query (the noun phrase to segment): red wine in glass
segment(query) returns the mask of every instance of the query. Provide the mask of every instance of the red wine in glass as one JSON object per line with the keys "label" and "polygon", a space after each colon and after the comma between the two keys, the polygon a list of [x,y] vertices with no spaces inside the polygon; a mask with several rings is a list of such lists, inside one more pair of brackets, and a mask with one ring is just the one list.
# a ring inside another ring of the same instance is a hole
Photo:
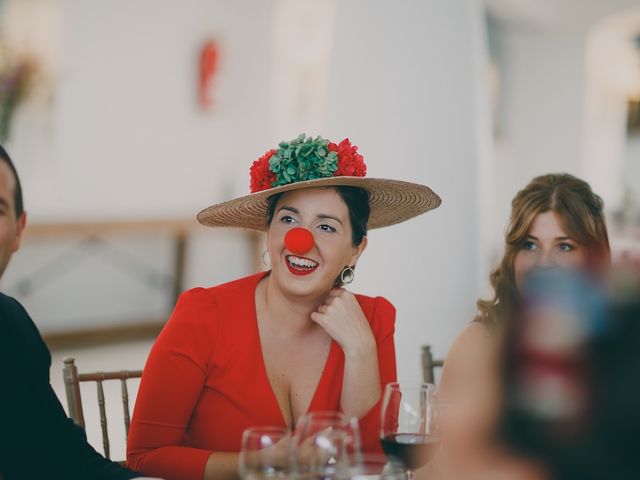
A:
{"label": "red wine in glass", "polygon": [[434,385],[425,383],[403,382],[386,384],[382,403],[380,441],[383,449],[391,463],[398,466],[402,465],[409,480],[413,479],[415,470],[427,464],[439,446],[439,435],[436,390]]}
{"label": "red wine in glass", "polygon": [[430,461],[437,449],[439,444],[439,439],[431,435],[402,433],[397,434],[390,434],[381,438],[381,443],[383,451],[392,462],[400,462],[405,470],[415,470],[423,466]]}

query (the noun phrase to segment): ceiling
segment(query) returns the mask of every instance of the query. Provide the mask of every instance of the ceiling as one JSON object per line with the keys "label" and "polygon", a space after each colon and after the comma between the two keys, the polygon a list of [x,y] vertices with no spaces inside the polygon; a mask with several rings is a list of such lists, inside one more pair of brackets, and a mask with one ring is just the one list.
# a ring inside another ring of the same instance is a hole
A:
{"label": "ceiling", "polygon": [[609,16],[614,16],[621,25],[628,29],[634,29],[640,33],[640,2],[636,0],[485,0],[485,4],[489,12],[499,21],[518,26],[547,30],[583,30],[589,28]]}

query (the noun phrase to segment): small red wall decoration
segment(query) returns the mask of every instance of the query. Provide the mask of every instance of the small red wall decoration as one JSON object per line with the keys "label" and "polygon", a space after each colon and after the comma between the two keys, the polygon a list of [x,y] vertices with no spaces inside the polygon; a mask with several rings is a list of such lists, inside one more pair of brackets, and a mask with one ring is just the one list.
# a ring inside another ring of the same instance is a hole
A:
{"label": "small red wall decoration", "polygon": [[219,58],[219,54],[217,44],[212,40],[207,40],[202,47],[200,52],[199,71],[199,101],[200,107],[206,110],[210,109],[213,104],[213,96],[212,91],[213,79],[216,72]]}

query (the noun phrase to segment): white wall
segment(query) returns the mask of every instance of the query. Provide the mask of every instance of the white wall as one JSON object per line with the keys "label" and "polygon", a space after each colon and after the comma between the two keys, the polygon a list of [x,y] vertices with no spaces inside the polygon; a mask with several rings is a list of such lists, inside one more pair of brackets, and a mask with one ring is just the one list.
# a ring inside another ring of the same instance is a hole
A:
{"label": "white wall", "polygon": [[499,128],[496,134],[495,187],[491,222],[495,245],[501,249],[504,241],[504,232],[513,196],[535,176],[547,173],[565,172],[584,177],[582,154],[585,107],[585,44],[586,34],[579,32],[552,32],[544,30],[502,26],[497,29],[496,36],[500,46],[501,55],[498,60],[501,90],[499,120]]}
{"label": "white wall", "polygon": [[[524,2],[547,13],[541,16],[521,9],[522,16],[506,14],[496,24],[495,38],[501,52],[497,59],[500,75],[500,110],[496,142],[495,185],[490,218],[496,252],[498,252],[512,196],[535,175],[553,172],[568,172],[588,181],[596,193],[602,195],[608,214],[622,207],[625,182],[635,182],[625,177],[626,103],[638,81],[637,57],[632,48],[632,36],[640,27],[640,9],[622,0],[607,2]],[[487,0],[491,5],[498,6],[502,0]]]}
{"label": "white wall", "polygon": [[[250,161],[277,141],[269,133],[272,52],[272,28],[273,2],[245,0],[188,0],[183,2],[73,0],[7,1],[4,20],[10,27],[5,32],[17,43],[30,38],[30,48],[38,52],[49,77],[50,100],[28,103],[19,113],[8,148],[22,177],[29,222],[76,221],[175,217],[194,218],[196,212],[210,204],[248,191]],[[44,333],[105,324],[167,317],[169,289],[153,289],[113,265],[104,254],[87,256],[68,241],[44,245],[27,241],[3,278],[3,289],[22,298]],[[253,268],[246,239],[238,232],[204,231],[192,240],[186,285],[217,283],[250,273]],[[112,247],[158,270],[160,274],[170,273],[173,259],[169,239],[152,234],[148,237],[116,238]],[[196,104],[198,51],[208,36],[219,41],[221,58],[214,89],[215,104],[211,112],[202,112]],[[60,278],[23,297],[17,288],[19,280],[54,265]]]}
{"label": "white wall", "polygon": [[631,96],[640,94],[640,66],[639,53],[633,42],[633,38],[640,28],[640,9],[636,9],[635,16],[616,15],[605,18],[590,29],[587,40],[586,103],[586,114],[584,156],[586,175],[592,183],[593,188],[604,196],[609,211],[622,209],[626,189],[633,190],[634,185],[640,181],[640,176],[628,177],[625,168],[627,133],[627,104]]}
{"label": "white wall", "polygon": [[327,92],[328,75],[335,38],[336,13],[342,10],[343,2],[338,0],[276,0],[273,28],[273,89],[271,93],[271,131],[280,140],[294,138],[302,132],[313,135],[320,131],[328,103]]}
{"label": "white wall", "polygon": [[419,378],[419,346],[431,342],[437,355],[444,355],[453,337],[472,317],[477,291],[476,276],[479,234],[477,193],[478,164],[477,131],[484,131],[476,115],[478,87],[485,82],[476,60],[484,39],[481,33],[482,12],[475,1],[444,2],[416,0],[396,2],[369,2],[365,0],[342,2],[337,20],[335,48],[330,70],[326,127],[326,134],[334,138],[348,137],[358,146],[368,162],[368,176],[397,178],[428,184],[444,198],[441,208],[406,223],[369,233],[369,246],[358,266],[353,289],[369,294],[386,296],[397,308],[396,340],[399,371],[403,379]]}
{"label": "white wall", "polygon": [[[59,64],[56,68],[56,87],[51,108],[51,133],[49,138],[34,138],[30,130],[17,131],[10,147],[22,152],[21,144],[43,143],[36,157],[18,156],[33,219],[136,217],[145,216],[192,215],[197,208],[247,190],[247,162],[273,141],[268,134],[271,53],[271,18],[273,2],[192,0],[180,2],[134,1],[67,0],[60,2],[61,14]],[[215,106],[211,112],[201,112],[196,105],[197,66],[200,45],[210,36],[219,41],[221,54],[219,72],[215,80]]]}

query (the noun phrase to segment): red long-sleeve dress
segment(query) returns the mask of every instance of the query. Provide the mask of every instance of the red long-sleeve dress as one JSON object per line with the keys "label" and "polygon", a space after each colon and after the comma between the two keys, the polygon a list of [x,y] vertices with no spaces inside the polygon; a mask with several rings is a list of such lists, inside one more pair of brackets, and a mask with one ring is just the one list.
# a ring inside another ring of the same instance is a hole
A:
{"label": "red long-sleeve dress", "polygon": [[[171,317],[154,344],[144,369],[128,437],[127,460],[131,468],[149,475],[167,479],[202,480],[206,463],[211,452],[239,452],[242,431],[250,426],[273,425],[285,426],[285,422],[267,376],[261,349],[255,304],[256,285],[267,273],[261,273],[212,288],[196,288],[182,294]],[[396,381],[395,349],[393,340],[395,309],[385,298],[356,295],[357,299],[371,326],[377,345],[381,384]],[[332,342],[328,357],[308,411],[340,410],[344,363],[344,355],[337,342]],[[377,450],[379,431],[379,401],[360,421],[363,450]]]}

